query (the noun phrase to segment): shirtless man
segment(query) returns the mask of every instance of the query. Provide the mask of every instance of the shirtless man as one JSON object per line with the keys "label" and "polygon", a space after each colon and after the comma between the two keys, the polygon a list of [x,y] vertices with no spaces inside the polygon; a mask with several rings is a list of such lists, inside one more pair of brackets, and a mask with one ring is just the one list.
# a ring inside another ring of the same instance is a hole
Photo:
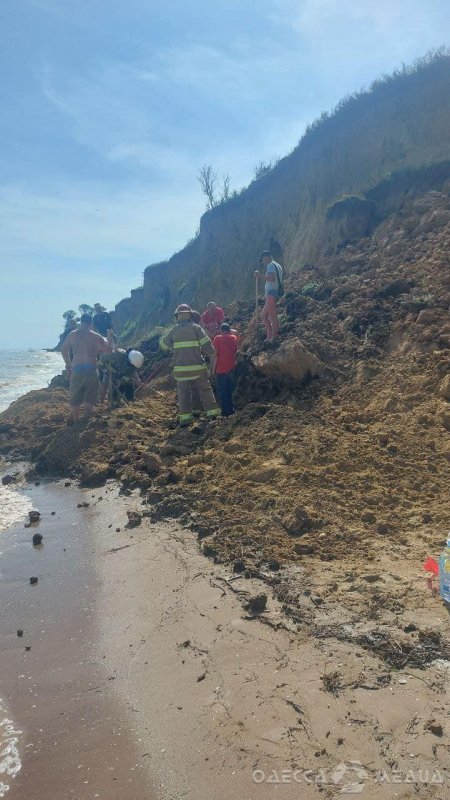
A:
{"label": "shirtless man", "polygon": [[65,362],[67,371],[70,381],[70,402],[73,418],[76,423],[80,418],[80,408],[83,403],[87,414],[92,413],[93,407],[97,404],[99,395],[99,381],[97,373],[97,358],[100,354],[112,352],[112,332],[108,331],[108,341],[98,334],[92,331],[92,317],[87,314],[83,314],[80,319],[80,327],[68,335],[64,342],[61,352]]}

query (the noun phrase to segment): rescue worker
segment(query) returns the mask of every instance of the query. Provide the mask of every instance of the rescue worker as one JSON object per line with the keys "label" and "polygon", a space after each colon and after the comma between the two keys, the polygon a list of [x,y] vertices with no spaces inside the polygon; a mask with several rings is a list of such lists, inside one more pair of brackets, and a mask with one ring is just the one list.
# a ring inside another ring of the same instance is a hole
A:
{"label": "rescue worker", "polygon": [[179,422],[181,427],[190,425],[193,420],[193,412],[192,389],[198,389],[199,394],[202,405],[208,419],[213,419],[220,416],[220,410],[217,406],[213,392],[208,379],[208,368],[203,356],[212,357],[215,353],[214,347],[203,329],[199,325],[192,322],[191,315],[191,308],[187,305],[183,304],[178,306],[175,312],[177,323],[169,332],[161,338],[160,346],[163,351],[173,351],[173,372],[177,387],[179,410]]}
{"label": "rescue worker", "polygon": [[143,366],[144,361],[144,357],[142,353],[132,348],[127,349],[117,348],[112,354],[102,356],[100,360],[102,366],[104,370],[101,387],[100,404],[104,402],[109,386],[109,374],[111,370],[112,384],[112,397],[110,398],[112,402],[117,402],[121,396],[127,401],[134,400],[134,390],[141,384],[141,380],[138,374],[138,370]]}
{"label": "rescue worker", "polygon": [[[192,400],[193,416],[196,418],[200,418],[202,414],[202,405],[199,391],[197,383],[193,381],[192,386]],[[191,311],[191,318],[192,322],[201,326],[202,328],[201,319],[201,313],[193,309]]]}

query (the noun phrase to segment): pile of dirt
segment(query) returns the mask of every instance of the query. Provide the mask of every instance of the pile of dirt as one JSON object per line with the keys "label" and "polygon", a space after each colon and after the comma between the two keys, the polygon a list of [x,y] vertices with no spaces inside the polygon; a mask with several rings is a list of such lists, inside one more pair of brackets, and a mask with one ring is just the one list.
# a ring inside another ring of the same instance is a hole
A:
{"label": "pile of dirt", "polygon": [[[323,606],[334,603],[354,621],[363,611],[365,619],[393,620],[416,608],[418,592],[424,609],[434,602],[419,579],[422,560],[442,549],[449,520],[450,450],[450,201],[447,194],[432,191],[389,217],[368,237],[319,262],[287,282],[288,291],[281,302],[281,334],[279,346],[264,345],[262,326],[253,318],[251,305],[240,303],[228,308],[228,315],[245,333],[237,376],[236,415],[216,422],[198,421],[190,430],[177,430],[174,387],[167,364],[131,407],[96,412],[92,419],[68,426],[67,392],[62,387],[34,392],[14,403],[0,418],[0,453],[33,458],[40,473],[78,476],[89,486],[113,476],[129,487],[141,487],[151,519],[176,518],[197,533],[205,554],[225,563],[239,564],[241,573],[264,575],[299,624],[323,626]],[[147,375],[162,362],[154,341],[142,346],[148,359]],[[276,574],[295,568],[297,572],[287,585]],[[382,636],[379,650],[391,652]],[[305,570],[309,584],[302,583]]]}

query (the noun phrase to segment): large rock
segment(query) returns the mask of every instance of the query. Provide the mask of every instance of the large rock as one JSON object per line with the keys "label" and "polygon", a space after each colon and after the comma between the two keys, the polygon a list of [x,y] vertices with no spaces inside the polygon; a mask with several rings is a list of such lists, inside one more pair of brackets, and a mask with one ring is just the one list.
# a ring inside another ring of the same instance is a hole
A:
{"label": "large rock", "polygon": [[300,340],[296,339],[292,339],[282,343],[278,349],[274,351],[263,352],[254,357],[252,361],[255,367],[266,376],[273,378],[288,378],[294,380],[300,381],[308,377],[314,377],[322,375],[322,367],[320,362],[315,355],[308,351]]}
{"label": "large rock", "polygon": [[309,510],[303,507],[299,506],[283,520],[283,524],[288,533],[292,536],[301,536],[315,527],[316,523]]}
{"label": "large rock", "polygon": [[106,481],[109,476],[110,468],[107,463],[89,462],[85,466],[80,477],[80,484],[83,486],[92,488],[102,486]]}
{"label": "large rock", "polygon": [[147,472],[151,477],[155,477],[160,474],[161,468],[161,461],[157,456],[152,453],[145,453],[143,456],[143,461]]}

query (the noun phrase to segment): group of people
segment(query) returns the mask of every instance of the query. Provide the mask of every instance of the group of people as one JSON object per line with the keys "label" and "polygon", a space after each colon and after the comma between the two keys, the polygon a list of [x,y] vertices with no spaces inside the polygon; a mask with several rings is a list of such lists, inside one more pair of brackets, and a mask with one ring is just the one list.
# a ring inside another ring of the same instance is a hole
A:
{"label": "group of people", "polygon": [[[185,304],[179,305],[175,311],[176,325],[161,338],[160,345],[163,352],[172,353],[173,373],[177,388],[180,426],[187,426],[204,411],[208,420],[222,416],[227,417],[234,413],[233,397],[234,373],[240,342],[239,333],[226,321],[223,309],[211,300],[202,314]],[[61,349],[70,381],[70,401],[74,421],[79,420],[81,405],[89,414],[98,402],[104,401],[109,386],[111,392],[111,374],[118,369],[119,362],[128,382],[133,388],[140,383],[138,371],[145,359],[139,351],[116,349],[111,315],[96,303],[94,316],[82,314],[79,326],[67,336]],[[254,271],[257,293],[260,281],[264,281],[265,299],[262,316],[266,332],[266,342],[273,343],[279,335],[277,300],[283,293],[283,272],[281,266],[273,260],[271,253],[267,250],[260,253],[259,262],[266,272]],[[98,374],[98,359],[104,368],[101,385]],[[213,379],[216,385],[217,401],[211,384]],[[119,387],[115,384],[115,390],[122,394]]]}
{"label": "group of people", "polygon": [[80,317],[79,324],[75,323],[63,342],[61,352],[64,359],[69,380],[71,409],[74,421],[79,421],[82,405],[87,415],[91,413],[95,405],[103,403],[109,392],[111,403],[118,398],[128,401],[133,398],[135,389],[142,383],[137,372],[144,364],[144,355],[133,348],[125,349],[117,347],[112,317],[100,304],[94,304],[95,315],[85,313]]}

